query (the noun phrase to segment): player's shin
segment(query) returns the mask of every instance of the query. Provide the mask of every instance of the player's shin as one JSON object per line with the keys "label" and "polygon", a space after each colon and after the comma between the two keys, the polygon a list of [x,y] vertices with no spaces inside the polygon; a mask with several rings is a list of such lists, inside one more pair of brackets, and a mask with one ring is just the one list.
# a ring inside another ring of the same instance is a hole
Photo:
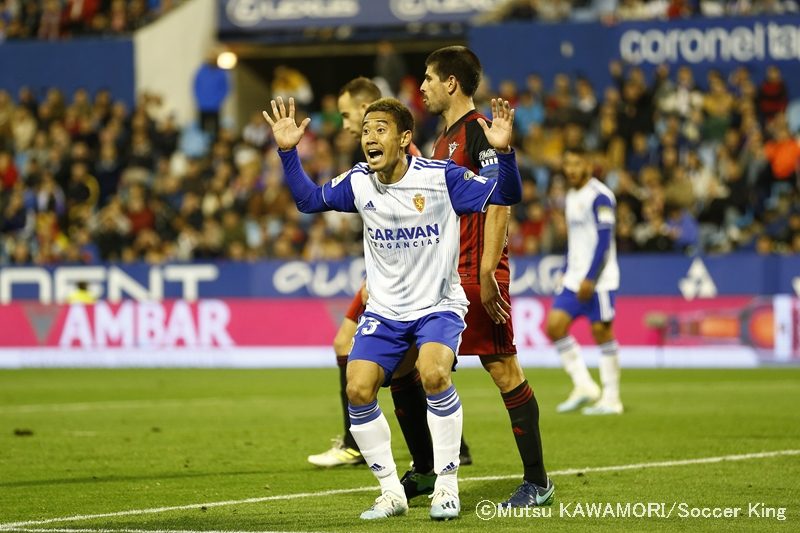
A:
{"label": "player's shin", "polygon": [[347,361],[347,355],[341,356],[337,354],[337,363],[339,372],[340,394],[340,400],[342,405],[343,413],[344,431],[343,444],[345,447],[359,449],[350,431],[351,422],[350,422],[348,405],[349,405],[346,391],[347,381],[346,375]]}
{"label": "player's shin", "polygon": [[376,401],[363,406],[349,406],[349,412],[351,423],[350,430],[370,469],[378,480],[383,492],[390,491],[405,499],[403,488],[398,477],[391,449],[391,432],[387,421]]}
{"label": "player's shin", "polygon": [[524,479],[542,487],[547,486],[547,476],[544,466],[541,439],[539,427],[539,409],[537,401],[526,379],[516,388],[506,393],[502,393],[502,397],[509,414],[515,439],[524,468]]}
{"label": "player's shin", "polygon": [[452,384],[446,391],[427,396],[428,410],[427,418],[431,434],[434,456],[434,471],[438,476],[436,480],[435,489],[445,487],[454,493],[458,493],[457,471],[460,463],[459,456],[461,438],[463,423],[463,413],[459,396],[454,386]]}
{"label": "player's shin", "polygon": [[414,369],[409,374],[393,380],[391,384],[391,392],[395,407],[395,413],[413,461],[415,471],[423,473],[430,472],[433,468],[433,451],[430,431],[426,420],[427,406],[426,397],[418,370]]}
{"label": "player's shin", "polygon": [[599,370],[602,387],[602,400],[612,402],[619,402],[620,398],[619,386],[620,380],[620,368],[618,352],[618,345],[615,339],[600,345],[601,352],[601,356],[599,364]]}
{"label": "player's shin", "polygon": [[570,376],[573,382],[574,387],[578,389],[584,388],[589,389],[597,388],[581,355],[578,345],[573,336],[569,335],[554,342],[561,359],[564,369]]}

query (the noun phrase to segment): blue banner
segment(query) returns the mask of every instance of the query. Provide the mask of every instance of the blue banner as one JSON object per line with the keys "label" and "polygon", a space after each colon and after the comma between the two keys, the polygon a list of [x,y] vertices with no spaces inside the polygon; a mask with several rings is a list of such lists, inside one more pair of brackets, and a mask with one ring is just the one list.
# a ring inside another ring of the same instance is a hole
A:
{"label": "blue banner", "polygon": [[219,28],[222,33],[244,32],[261,32],[272,29],[296,29],[345,25],[360,27],[391,26],[402,26],[409,23],[423,23],[440,22],[444,23],[465,22],[478,13],[491,9],[504,0],[219,0]]}
{"label": "blue banner", "polygon": [[[251,263],[230,262],[158,265],[135,264],[131,265],[36,267],[0,267],[0,304],[15,300],[36,300],[42,303],[64,302],[79,281],[87,282],[98,297],[115,301],[128,298],[139,300],[218,298],[274,298],[339,297],[353,295],[361,285],[364,274],[363,258],[336,262],[266,261]],[[800,294],[800,256],[761,256],[753,254],[735,254],[715,257],[691,257],[667,255],[628,255],[620,258],[621,282],[620,295],[677,296],[692,299],[739,295]],[[520,257],[512,260],[512,296],[552,295],[557,291],[564,260],[561,256]]]}
{"label": "blue banner", "polygon": [[[608,25],[600,23],[575,23],[547,24],[522,22],[472,28],[469,32],[469,44],[482,59],[484,70],[491,80],[512,79],[522,84],[529,73],[539,73],[548,85],[556,73],[585,76],[600,90],[612,83],[607,67],[611,60],[623,60],[628,64],[638,66],[649,74],[659,65],[689,65],[700,87],[705,87],[707,70],[714,68],[726,73],[739,66],[746,64],[757,84],[762,78],[767,65],[774,64],[780,67],[792,94],[800,94],[800,70],[796,67],[800,54],[800,15],[767,17],[697,18],[666,21],[639,21]],[[509,54],[510,49],[520,53]]]}

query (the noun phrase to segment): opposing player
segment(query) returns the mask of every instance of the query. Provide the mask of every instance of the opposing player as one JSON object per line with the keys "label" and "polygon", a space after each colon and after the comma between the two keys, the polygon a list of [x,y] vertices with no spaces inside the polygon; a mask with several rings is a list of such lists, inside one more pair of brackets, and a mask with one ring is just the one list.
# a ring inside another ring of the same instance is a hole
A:
{"label": "opposing player", "polygon": [[[621,414],[623,410],[619,389],[620,373],[618,346],[613,333],[614,301],[620,278],[614,238],[616,200],[612,191],[591,175],[591,167],[580,149],[569,149],[564,154],[563,171],[570,187],[566,197],[566,216],[568,227],[568,251],[562,291],[557,295],[547,319],[547,334],[556,346],[565,369],[572,379],[573,389],[568,398],[557,407],[557,412],[571,412],[590,402],[597,402],[584,408],[582,412],[589,415]],[[601,351],[599,367],[602,391],[592,378],[580,353],[576,340],[568,333],[573,321],[583,315],[590,321],[592,334]]]}
{"label": "opposing player", "polygon": [[[425,421],[427,409],[426,397],[418,372],[414,366],[415,357],[409,357],[396,372],[390,388],[397,418],[415,465],[425,472],[433,470],[433,456],[430,433]],[[346,384],[346,371],[347,359],[356,329],[358,319],[366,308],[366,291],[363,287],[355,296],[335,336],[333,345],[339,370],[340,396],[343,411],[344,439],[334,439],[332,448],[322,453],[309,456],[308,461],[316,466],[329,467],[344,465],[363,464],[364,460],[350,431],[350,421],[347,407]],[[337,102],[339,111],[343,119],[343,129],[360,140],[364,113],[369,105],[381,97],[380,89],[369,78],[357,77],[341,87]],[[408,497],[432,492],[435,476],[416,475],[408,471],[402,480]],[[408,148],[408,153],[415,156],[422,155],[412,141]],[[461,462],[471,462],[471,457],[464,455],[462,443]]]}
{"label": "opposing player", "polygon": [[387,383],[411,344],[419,348],[417,365],[427,397],[428,411],[427,419],[432,438],[437,477],[429,514],[435,519],[457,518],[460,510],[457,477],[462,419],[461,402],[449,376],[465,325],[464,320],[468,304],[458,276],[458,215],[485,210],[489,203],[509,205],[521,199],[521,182],[510,142],[514,115],[507,102],[493,101],[494,125],[481,123],[488,140],[498,150],[499,170],[497,179],[478,176],[457,164],[414,157],[406,154],[414,126],[410,111],[395,99],[380,99],[366,109],[360,142],[367,160],[322,186],[316,186],[303,171],[295,148],[310,120],[297,125],[294,118],[294,101],[290,98],[288,113],[281,99],[271,101],[272,115],[263,113],[273,130],[288,185],[301,212],[334,210],[359,213],[364,223],[364,242],[369,298],[366,311],[360,318],[348,362],[347,387],[352,434],[383,491],[372,507],[360,515],[365,519],[377,519],[407,513],[408,506],[392,455],[390,428],[377,403],[377,390]]}
{"label": "opposing player", "polygon": [[[470,304],[460,354],[477,355],[499,389],[511,420],[512,429],[524,469],[523,480],[505,504],[514,507],[540,506],[552,503],[555,484],[547,477],[542,456],[538,404],[519,364],[514,343],[509,292],[510,277],[507,244],[507,229],[511,208],[491,204],[486,212],[464,216],[461,220],[461,246],[459,272],[464,289]],[[434,159],[449,159],[483,176],[490,177],[497,175],[499,163],[495,149],[488,141],[482,130],[485,119],[475,108],[473,96],[478,86],[482,71],[478,57],[464,46],[452,46],[433,51],[426,60],[425,78],[422,84],[423,101],[428,111],[444,118],[445,129],[434,145]]]}

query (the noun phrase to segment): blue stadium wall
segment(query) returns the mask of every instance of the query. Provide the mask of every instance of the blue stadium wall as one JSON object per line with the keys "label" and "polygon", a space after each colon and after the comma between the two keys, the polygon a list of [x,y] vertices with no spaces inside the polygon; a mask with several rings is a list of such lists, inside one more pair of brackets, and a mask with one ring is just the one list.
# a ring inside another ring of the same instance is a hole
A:
{"label": "blue stadium wall", "polygon": [[649,75],[660,63],[670,66],[689,65],[700,88],[706,88],[706,75],[711,68],[727,73],[743,64],[749,69],[756,83],[760,82],[768,65],[776,65],[782,69],[791,96],[800,96],[800,69],[796,66],[800,55],[800,16],[775,16],[770,17],[698,18],[669,21],[639,21],[608,25],[600,23],[579,23],[547,24],[531,22],[519,22],[473,28],[469,32],[469,44],[483,60],[484,71],[494,82],[509,78],[522,84],[529,73],[539,73],[548,85],[555,74],[562,73],[587,77],[599,90],[612,84],[608,68],[610,60],[624,60],[627,64],[641,67]]}
{"label": "blue stadium wall", "polygon": [[85,88],[93,93],[101,89],[108,89],[115,99],[124,101],[130,108],[134,105],[135,97],[134,45],[130,38],[118,39],[97,39],[51,42],[34,42],[13,41],[0,44],[0,88],[8,91],[15,97],[20,87],[30,87],[40,98],[49,87],[57,87],[66,93],[68,99],[77,88]]}

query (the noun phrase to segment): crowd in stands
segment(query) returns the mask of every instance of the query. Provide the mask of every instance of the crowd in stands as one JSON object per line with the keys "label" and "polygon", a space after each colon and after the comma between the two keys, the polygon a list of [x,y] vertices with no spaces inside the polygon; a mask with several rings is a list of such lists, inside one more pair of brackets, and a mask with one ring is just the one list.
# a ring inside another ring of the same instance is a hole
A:
{"label": "crowd in stands", "polygon": [[504,20],[537,20],[545,22],[558,22],[566,20],[581,21],[590,21],[599,20],[609,23],[632,20],[675,19],[702,16],[709,17],[795,14],[800,13],[800,5],[797,0],[506,0],[477,18],[477,22],[489,23]]}
{"label": "crowd in stands", "polygon": [[[800,13],[800,2],[796,0],[506,0],[475,18],[475,23],[487,23],[505,20],[537,20],[546,22],[602,20],[607,23],[631,20],[672,19],[700,16],[708,17],[795,14]],[[182,0],[0,0],[0,41],[15,39],[32,39],[55,40],[87,35],[110,36],[131,33],[179,4]]]}
{"label": "crowd in stands", "polygon": [[[24,88],[16,96],[0,91],[0,264],[33,264],[235,259],[252,260],[267,258],[337,259],[362,253],[359,217],[347,214],[300,215],[282,181],[282,170],[269,129],[256,109],[248,123],[234,130],[224,126],[211,136],[197,126],[180,128],[155,94],[142,94],[132,110],[104,90],[92,95],[82,89],[68,96],[53,88],[42,96]],[[618,203],[617,246],[620,252],[720,253],[746,249],[763,253],[800,253],[800,220],[798,118],[778,68],[769,68],[764,79],[755,79],[742,67],[725,76],[711,70],[705,80],[695,80],[689,68],[661,69],[649,81],[641,70],[612,63],[614,85],[600,90],[584,79],[561,75],[547,81],[532,73],[521,87],[510,81],[481,85],[475,101],[485,111],[491,95],[500,94],[516,107],[517,154],[524,180],[524,200],[514,208],[508,240],[513,255],[563,253],[566,245],[566,225],[563,209],[567,186],[559,168],[564,147],[586,146],[596,174],[616,192]],[[298,148],[306,170],[320,183],[347,170],[358,157],[358,144],[341,129],[335,94],[316,94],[311,128]],[[426,114],[420,98],[419,81],[408,75],[400,81],[397,96],[411,108],[418,124],[414,141],[428,154],[439,122]]]}
{"label": "crowd in stands", "polygon": [[127,34],[138,29],[179,4],[181,0],[0,0],[0,41],[16,39],[29,39],[56,40],[88,35],[99,36],[109,36]]}
{"label": "crowd in stands", "polygon": [[498,93],[516,102],[520,155],[527,176],[523,208],[517,210],[510,234],[512,251],[519,254],[563,252],[566,241],[566,225],[562,209],[566,185],[558,169],[564,147],[584,145],[592,155],[595,174],[614,190],[618,201],[617,244],[619,252],[653,252],[716,253],[750,249],[762,253],[800,253],[800,197],[798,193],[798,170],[800,147],[797,136],[800,126],[797,105],[789,106],[789,96],[779,70],[770,66],[763,80],[754,80],[746,68],[738,68],[728,76],[709,70],[706,80],[695,80],[690,69],[684,66],[672,73],[663,65],[649,82],[639,68],[624,69],[620,63],[610,65],[615,84],[598,94],[587,80],[557,76],[551,90],[546,92],[541,78],[531,75],[523,89],[510,82],[501,82]]}

